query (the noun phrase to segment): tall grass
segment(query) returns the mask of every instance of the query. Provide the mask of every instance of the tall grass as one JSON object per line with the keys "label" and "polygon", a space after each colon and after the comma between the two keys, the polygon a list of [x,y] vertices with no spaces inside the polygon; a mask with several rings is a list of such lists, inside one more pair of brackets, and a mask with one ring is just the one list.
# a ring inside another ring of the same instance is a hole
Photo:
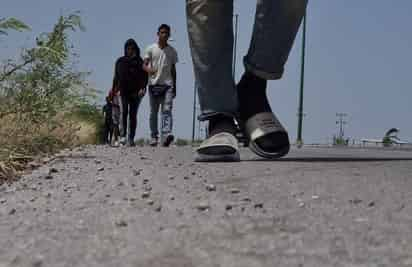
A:
{"label": "tall grass", "polygon": [[[40,34],[36,39],[36,47],[24,49],[18,59],[4,59],[0,65],[0,184],[15,177],[24,167],[27,163],[40,155],[53,153],[63,148],[71,147],[84,143],[99,143],[103,119],[97,107],[91,104],[98,92],[88,86],[86,80],[88,73],[77,71],[75,61],[75,55],[72,51],[74,45],[70,43],[69,32],[84,29],[78,13],[74,13],[67,16],[59,17],[51,32]],[[28,29],[12,19],[0,19],[0,30],[13,29]],[[8,21],[8,25],[3,23]]]}

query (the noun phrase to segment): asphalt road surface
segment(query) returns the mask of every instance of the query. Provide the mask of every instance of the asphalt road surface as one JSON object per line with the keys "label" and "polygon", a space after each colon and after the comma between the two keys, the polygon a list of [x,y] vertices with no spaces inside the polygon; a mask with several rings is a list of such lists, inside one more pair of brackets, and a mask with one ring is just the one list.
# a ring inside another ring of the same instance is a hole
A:
{"label": "asphalt road surface", "polygon": [[238,163],[220,163],[200,164],[192,162],[192,149],[188,147],[156,148],[113,148],[105,146],[88,146],[71,151],[65,151],[13,184],[0,186],[0,266],[49,266],[53,267],[74,266],[134,266],[200,267],[315,266],[339,266],[377,267],[412,266],[412,152],[399,150],[311,148],[293,149],[286,159],[275,161],[260,160],[247,150],[242,151],[242,161]]}

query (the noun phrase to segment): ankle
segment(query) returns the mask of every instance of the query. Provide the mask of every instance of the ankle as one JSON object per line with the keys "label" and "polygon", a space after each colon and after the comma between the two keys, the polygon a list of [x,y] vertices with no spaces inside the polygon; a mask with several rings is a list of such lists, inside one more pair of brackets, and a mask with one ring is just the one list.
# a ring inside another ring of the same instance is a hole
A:
{"label": "ankle", "polygon": [[245,121],[255,114],[263,112],[271,112],[271,108],[267,98],[266,92],[267,84],[267,80],[261,78],[257,76],[250,72],[245,72],[242,77],[237,87],[238,91],[239,102],[240,108],[240,116],[241,120]]}
{"label": "ankle", "polygon": [[236,132],[236,127],[234,123],[234,119],[231,117],[223,115],[218,115],[211,118],[210,117],[208,130],[209,132],[209,136],[210,136],[223,132],[227,132],[233,134],[237,133]]}

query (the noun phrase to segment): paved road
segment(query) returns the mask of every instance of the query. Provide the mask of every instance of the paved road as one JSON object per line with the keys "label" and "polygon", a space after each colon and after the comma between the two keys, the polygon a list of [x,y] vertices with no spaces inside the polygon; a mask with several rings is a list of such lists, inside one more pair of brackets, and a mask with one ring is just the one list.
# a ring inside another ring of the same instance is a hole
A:
{"label": "paved road", "polygon": [[91,147],[63,152],[48,164],[27,175],[13,185],[0,187],[0,266],[91,266],[166,266],[170,267],[219,266],[231,267],[280,266],[377,266],[412,266],[412,152],[369,149],[306,148],[292,151],[287,158],[279,161],[266,161],[258,159],[245,149],[241,163],[194,164],[191,160],[191,147],[163,149]]}

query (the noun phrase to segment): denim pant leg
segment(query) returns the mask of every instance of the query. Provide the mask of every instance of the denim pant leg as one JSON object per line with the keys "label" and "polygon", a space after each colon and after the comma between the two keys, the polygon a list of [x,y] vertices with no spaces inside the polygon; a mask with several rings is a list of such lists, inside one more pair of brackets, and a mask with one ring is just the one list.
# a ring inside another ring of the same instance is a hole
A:
{"label": "denim pant leg", "polygon": [[307,4],[307,0],[257,0],[257,4],[254,28],[251,42],[247,56],[244,59],[245,69],[266,80],[280,79],[284,71],[284,66],[288,57],[306,9]]}
{"label": "denim pant leg", "polygon": [[158,97],[154,96],[150,93],[150,118],[149,120],[150,122],[151,138],[158,138],[159,133],[158,128],[158,115],[159,109],[162,99],[162,97]]}
{"label": "denim pant leg", "polygon": [[201,110],[200,120],[205,120],[216,114],[225,114],[233,116],[237,113],[238,107],[237,91],[236,91],[232,75],[233,35],[233,0],[186,0],[187,23],[194,70]]}
{"label": "denim pant leg", "polygon": [[173,122],[172,112],[173,104],[173,88],[171,87],[166,91],[161,103],[162,105],[161,112],[162,110],[161,117],[161,128],[162,138],[166,136],[172,132]]}

